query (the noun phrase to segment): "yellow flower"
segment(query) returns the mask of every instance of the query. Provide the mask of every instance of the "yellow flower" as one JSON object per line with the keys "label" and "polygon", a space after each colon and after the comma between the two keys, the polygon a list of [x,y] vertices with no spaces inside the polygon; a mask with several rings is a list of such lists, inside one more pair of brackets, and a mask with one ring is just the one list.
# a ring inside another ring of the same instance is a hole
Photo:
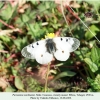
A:
{"label": "yellow flower", "polygon": [[55,36],[55,34],[53,33],[47,33],[47,35],[45,35],[45,38],[54,38]]}
{"label": "yellow flower", "polygon": [[43,40],[44,40],[44,38],[40,39]]}

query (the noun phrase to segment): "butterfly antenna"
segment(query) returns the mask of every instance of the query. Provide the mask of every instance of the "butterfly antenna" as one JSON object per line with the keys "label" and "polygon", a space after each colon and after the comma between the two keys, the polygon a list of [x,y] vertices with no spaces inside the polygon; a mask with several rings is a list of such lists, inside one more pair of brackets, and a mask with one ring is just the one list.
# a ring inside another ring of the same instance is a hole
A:
{"label": "butterfly antenna", "polygon": [[66,19],[64,12],[63,4],[63,0],[61,0],[61,8],[62,14],[67,25],[72,36],[73,36],[73,34],[71,30],[67,20]]}
{"label": "butterfly antenna", "polygon": [[[82,20],[80,17],[78,17],[79,19],[82,23],[89,31],[96,39],[99,43],[100,41],[95,35],[88,27]],[[71,10],[75,13],[75,11],[69,6]]]}

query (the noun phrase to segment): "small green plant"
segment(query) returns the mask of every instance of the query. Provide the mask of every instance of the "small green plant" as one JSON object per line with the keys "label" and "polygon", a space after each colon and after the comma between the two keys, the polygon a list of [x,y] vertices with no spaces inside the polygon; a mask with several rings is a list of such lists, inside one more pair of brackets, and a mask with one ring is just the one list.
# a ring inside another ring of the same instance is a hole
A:
{"label": "small green plant", "polygon": [[96,79],[91,79],[89,76],[87,79],[88,84],[89,82],[90,88],[88,90],[88,92],[100,92],[100,74],[99,74],[94,78]]}

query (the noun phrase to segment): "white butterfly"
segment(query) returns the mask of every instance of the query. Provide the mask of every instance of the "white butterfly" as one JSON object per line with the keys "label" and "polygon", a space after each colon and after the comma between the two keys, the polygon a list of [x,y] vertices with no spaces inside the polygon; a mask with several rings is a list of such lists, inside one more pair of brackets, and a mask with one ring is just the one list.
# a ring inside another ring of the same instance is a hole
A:
{"label": "white butterfly", "polygon": [[69,57],[70,56],[70,52],[72,52],[76,50],[79,46],[80,45],[80,41],[78,39],[69,37],[56,37],[54,38],[49,38],[42,40],[38,41],[27,46],[23,48],[21,52],[24,57],[31,59],[36,59],[37,62],[41,64],[46,64],[52,61],[53,57],[54,57],[58,60],[62,61],[66,61]]}

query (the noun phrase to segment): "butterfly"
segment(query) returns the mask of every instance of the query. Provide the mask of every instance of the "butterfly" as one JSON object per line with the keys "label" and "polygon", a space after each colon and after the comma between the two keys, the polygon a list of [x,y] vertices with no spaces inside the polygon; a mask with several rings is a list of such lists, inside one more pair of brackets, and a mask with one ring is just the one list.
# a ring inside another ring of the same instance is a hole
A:
{"label": "butterfly", "polygon": [[78,39],[70,37],[57,37],[53,38],[47,38],[43,40],[38,41],[31,44],[30,44],[22,49],[21,54],[25,57],[31,59],[36,59],[37,62],[41,64],[47,64],[52,61],[52,60],[54,56],[57,60],[61,61],[65,61],[69,58],[70,54],[70,52],[72,52],[76,50],[79,46],[80,45],[80,41]]}

